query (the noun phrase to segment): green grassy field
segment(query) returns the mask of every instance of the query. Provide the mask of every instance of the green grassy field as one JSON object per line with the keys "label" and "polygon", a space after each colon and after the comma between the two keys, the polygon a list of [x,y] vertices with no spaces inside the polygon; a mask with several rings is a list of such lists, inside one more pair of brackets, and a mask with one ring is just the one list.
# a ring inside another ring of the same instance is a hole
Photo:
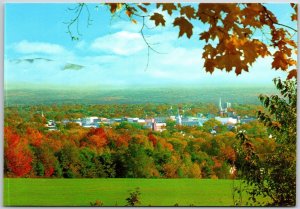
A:
{"label": "green grassy field", "polygon": [[232,190],[233,180],[220,180],[198,179],[40,179],[4,178],[4,206],[89,206],[91,201],[101,200],[105,206],[124,206],[126,203],[125,199],[129,196],[129,190],[133,190],[139,186],[141,193],[141,202],[143,206],[173,206],[177,203],[180,206],[188,206],[192,204],[195,206],[229,206],[233,205],[232,194]]}

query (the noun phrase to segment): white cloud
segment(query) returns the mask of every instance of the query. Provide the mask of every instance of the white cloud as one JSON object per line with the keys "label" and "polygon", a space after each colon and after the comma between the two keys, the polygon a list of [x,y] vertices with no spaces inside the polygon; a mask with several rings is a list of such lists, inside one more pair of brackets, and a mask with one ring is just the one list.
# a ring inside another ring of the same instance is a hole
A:
{"label": "white cloud", "polygon": [[99,56],[85,56],[80,58],[79,56],[77,59],[77,60],[83,63],[86,63],[86,65],[93,64],[107,64],[117,62],[119,61],[119,57],[118,56],[108,55],[103,55]]}
{"label": "white cloud", "polygon": [[[26,51],[32,54],[25,54],[26,58],[45,57],[39,55],[42,50],[48,53],[46,57],[53,60],[53,62],[45,62],[23,63],[19,64],[13,63],[8,63],[5,68],[7,81],[43,83],[59,84],[92,85],[106,84],[111,85],[121,84],[140,85],[159,84],[163,85],[174,84],[208,84],[231,83],[263,83],[267,82],[271,83],[271,78],[282,75],[277,71],[271,70],[271,58],[260,59],[254,64],[249,73],[243,72],[238,78],[233,72],[227,73],[223,71],[217,70],[211,75],[205,72],[202,58],[203,46],[196,37],[195,41],[185,38],[178,38],[178,30],[162,30],[157,28],[154,30],[145,30],[146,38],[153,48],[163,54],[158,54],[150,50],[149,65],[145,71],[147,63],[147,46],[139,32],[128,31],[124,31],[117,32],[100,37],[91,42],[87,41],[78,42],[75,47],[79,50],[68,51],[56,44],[23,41],[15,45],[19,51]],[[84,66],[84,69],[76,71],[65,71],[61,70],[65,63],[72,63]],[[63,56],[54,53],[64,52]]]}
{"label": "white cloud", "polygon": [[137,21],[137,23],[136,24],[132,22],[128,19],[129,20],[119,20],[119,19],[116,21],[112,21],[111,28],[111,29],[120,31],[121,30],[133,32],[139,32],[141,28],[142,24],[141,22]]}
{"label": "white cloud", "polygon": [[123,31],[97,38],[91,45],[91,49],[98,51],[96,50],[98,50],[102,52],[108,52],[113,53],[119,55],[124,55],[126,56],[134,54],[142,50],[146,49],[146,46],[140,33],[134,33],[126,31]]}
{"label": "white cloud", "polygon": [[87,43],[83,40],[81,41],[80,41],[74,46],[78,49],[82,49],[86,47]]}
{"label": "white cloud", "polygon": [[175,66],[184,68],[184,67],[189,67],[188,69],[185,68],[186,71],[187,70],[196,67],[197,66],[203,65],[203,62],[201,62],[201,57],[203,50],[197,49],[187,49],[180,47],[172,47],[169,49],[169,53],[164,56],[162,56],[160,61],[161,65],[168,66]]}
{"label": "white cloud", "polygon": [[65,52],[66,50],[61,46],[57,44],[54,44],[42,42],[30,42],[26,40],[24,40],[18,43],[15,43],[13,48],[18,52],[20,53],[27,54],[34,53],[53,54],[61,54]]}
{"label": "white cloud", "polygon": [[203,65],[203,61],[200,55],[201,50],[197,49],[192,49],[188,50],[181,48],[170,48],[170,53],[164,55],[160,54],[157,55],[150,59],[149,68],[145,73],[150,77],[161,80],[174,81],[195,81],[200,79],[205,74],[201,70]]}

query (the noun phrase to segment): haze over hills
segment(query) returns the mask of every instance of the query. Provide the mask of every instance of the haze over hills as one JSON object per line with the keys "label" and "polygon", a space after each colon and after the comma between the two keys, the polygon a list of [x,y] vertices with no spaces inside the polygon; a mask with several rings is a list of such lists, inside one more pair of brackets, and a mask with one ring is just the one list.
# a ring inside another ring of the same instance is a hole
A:
{"label": "haze over hills", "polygon": [[[145,31],[146,38],[159,53],[148,54],[147,46],[140,32],[140,25],[117,18],[113,20],[105,8],[100,7],[95,10],[91,10],[91,14],[98,18],[93,19],[93,25],[102,27],[80,27],[83,35],[81,41],[72,41],[69,34],[65,33],[66,26],[63,22],[69,21],[72,12],[65,12],[70,5],[58,4],[47,5],[41,4],[7,4],[6,9],[6,23],[5,28],[6,34],[4,58],[5,105],[28,104],[56,104],[86,103],[90,104],[103,103],[144,103],[148,102],[159,103],[208,102],[216,103],[220,97],[233,103],[259,103],[257,96],[261,93],[271,93],[275,92],[272,79],[276,77],[286,78],[286,72],[271,69],[273,59],[269,56],[257,59],[249,68],[249,72],[244,71],[238,76],[233,72],[229,73],[225,71],[216,70],[211,74],[205,71],[202,56],[205,43],[199,41],[199,35],[192,36],[190,39],[182,37],[178,39],[178,30],[170,19],[166,19],[165,28],[157,28]],[[278,15],[280,16],[289,12],[291,8],[287,5],[281,5]],[[194,28],[194,34],[199,34],[205,25],[199,25]],[[146,23],[150,27],[154,26],[154,22],[150,21]],[[29,24],[34,19],[36,24]],[[296,24],[289,21],[288,25]],[[277,5],[268,5],[273,8]],[[288,21],[286,17],[281,18]]]}
{"label": "haze over hills", "polygon": [[68,88],[62,89],[56,88],[43,88],[18,88],[6,89],[5,94],[5,106],[24,105],[51,104],[127,104],[150,103],[168,103],[172,104],[181,103],[217,103],[220,97],[224,101],[229,101],[233,103],[246,104],[260,104],[258,97],[259,94],[276,94],[276,91],[274,87],[259,86],[245,87],[216,86],[208,87],[194,87],[190,86],[184,87],[172,87],[159,88],[142,87],[141,88],[135,87],[96,88],[92,89],[82,88]]}

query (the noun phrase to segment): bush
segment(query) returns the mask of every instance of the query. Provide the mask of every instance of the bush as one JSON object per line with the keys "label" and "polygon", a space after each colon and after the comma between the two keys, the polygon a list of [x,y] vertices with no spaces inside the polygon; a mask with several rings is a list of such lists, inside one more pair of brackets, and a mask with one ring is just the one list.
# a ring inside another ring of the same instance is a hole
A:
{"label": "bush", "polygon": [[127,199],[126,197],[127,205],[125,206],[137,206],[141,204],[140,199],[141,192],[140,191],[138,186],[135,190],[135,191],[129,193],[129,197]]}

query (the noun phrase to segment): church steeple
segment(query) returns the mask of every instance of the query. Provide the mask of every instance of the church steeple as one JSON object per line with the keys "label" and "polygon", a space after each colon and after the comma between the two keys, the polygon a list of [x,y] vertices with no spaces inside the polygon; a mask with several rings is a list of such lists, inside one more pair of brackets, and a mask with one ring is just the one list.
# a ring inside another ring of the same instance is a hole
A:
{"label": "church steeple", "polygon": [[179,108],[178,111],[178,117],[177,115],[178,119],[178,124],[181,125],[182,125],[182,121],[181,116],[179,112]]}
{"label": "church steeple", "polygon": [[220,97],[219,104],[219,110],[222,111],[223,111],[221,98]]}

